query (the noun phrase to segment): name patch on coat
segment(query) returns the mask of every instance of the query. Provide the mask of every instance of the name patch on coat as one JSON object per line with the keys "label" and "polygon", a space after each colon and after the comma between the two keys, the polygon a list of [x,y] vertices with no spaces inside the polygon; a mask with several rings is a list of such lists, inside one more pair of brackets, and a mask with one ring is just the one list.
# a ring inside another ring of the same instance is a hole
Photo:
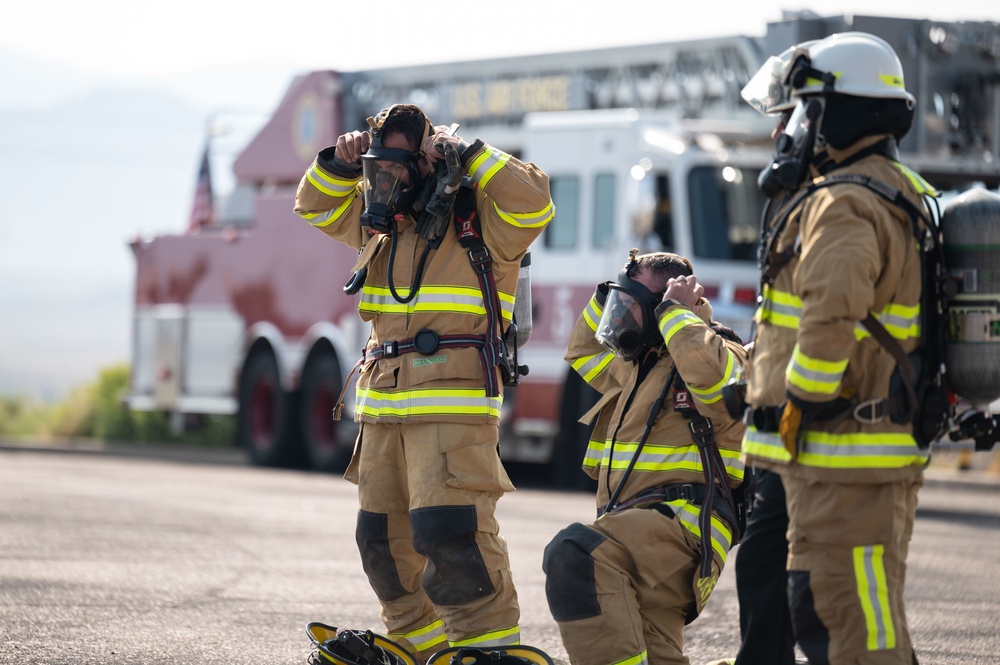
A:
{"label": "name patch on coat", "polygon": [[421,358],[415,358],[413,361],[413,366],[418,367],[447,362],[447,355],[440,355],[436,356]]}

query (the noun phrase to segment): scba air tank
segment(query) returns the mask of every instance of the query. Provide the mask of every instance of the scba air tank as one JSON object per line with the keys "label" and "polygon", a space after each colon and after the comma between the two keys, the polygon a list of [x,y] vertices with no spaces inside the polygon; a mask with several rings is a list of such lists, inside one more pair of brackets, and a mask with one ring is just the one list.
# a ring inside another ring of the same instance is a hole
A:
{"label": "scba air tank", "polygon": [[957,293],[947,301],[947,329],[945,352],[948,385],[951,390],[979,408],[984,408],[1000,397],[1000,194],[984,189],[973,189],[962,194],[947,206],[941,220],[945,259],[948,272],[958,285]]}
{"label": "scba air tank", "polygon": [[532,306],[530,280],[530,273],[531,255],[529,250],[521,260],[514,304],[514,320],[517,326],[516,345],[518,349],[523,347],[530,337],[532,328]]}

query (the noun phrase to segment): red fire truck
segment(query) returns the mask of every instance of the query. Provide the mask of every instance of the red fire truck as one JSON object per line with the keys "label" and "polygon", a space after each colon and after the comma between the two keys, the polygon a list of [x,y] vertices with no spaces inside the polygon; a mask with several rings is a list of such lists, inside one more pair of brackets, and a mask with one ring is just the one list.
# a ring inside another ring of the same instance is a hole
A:
{"label": "red fire truck", "polygon": [[769,25],[766,37],[743,36],[481,61],[351,72],[315,71],[295,79],[272,116],[232,164],[236,184],[213,223],[181,234],[138,239],[132,243],[137,265],[130,394],[127,399],[132,409],[166,411],[182,417],[199,414],[236,414],[239,444],[261,465],[297,464],[323,470],[343,469],[355,436],[349,415],[336,424],[329,414],[369,334],[356,313],[357,299],[342,292],[356,253],[323,236],[292,213],[296,185],[318,151],[383,107],[400,100],[419,104],[436,123],[460,122],[463,137],[478,137],[541,167],[550,177],[557,216],[532,248],[532,333],[518,360],[531,369],[505,401],[501,452],[504,459],[550,464],[557,478],[575,478],[587,433],[575,421],[594,397],[562,360],[570,329],[597,282],[614,277],[632,247],[648,250],[667,249],[690,257],[718,317],[748,338],[757,289],[756,249],[761,201],[755,178],[769,158],[771,124],[740,101],[739,90],[767,57],[794,43],[849,29],[877,33],[895,46],[903,64],[908,87],[919,99],[915,127],[901,144],[905,160],[942,189],[964,189],[976,182],[995,188],[1000,180],[1000,91],[997,74],[1000,55],[1000,25],[989,23],[950,23],[857,16],[828,18],[796,17]]}

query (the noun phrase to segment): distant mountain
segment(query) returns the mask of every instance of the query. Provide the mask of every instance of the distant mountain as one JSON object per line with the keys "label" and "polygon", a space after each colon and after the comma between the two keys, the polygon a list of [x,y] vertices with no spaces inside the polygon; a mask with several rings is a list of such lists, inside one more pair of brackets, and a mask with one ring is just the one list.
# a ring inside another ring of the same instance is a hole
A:
{"label": "distant mountain", "polygon": [[[237,112],[256,116],[258,123],[276,105],[292,74],[282,84],[280,72],[240,73],[237,68],[160,81],[115,81],[88,76],[0,50],[0,89],[14,93],[0,95],[0,394],[25,393],[56,399],[73,387],[92,381],[101,367],[129,359],[134,264],[126,242],[139,233],[180,233],[185,230],[208,121]],[[222,170],[246,137],[245,132],[213,138],[212,150]]]}

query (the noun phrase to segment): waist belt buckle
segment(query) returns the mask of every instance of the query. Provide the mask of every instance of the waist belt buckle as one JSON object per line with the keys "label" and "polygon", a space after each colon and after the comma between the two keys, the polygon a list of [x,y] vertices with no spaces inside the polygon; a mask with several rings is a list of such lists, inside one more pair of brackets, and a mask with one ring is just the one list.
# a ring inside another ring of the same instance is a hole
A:
{"label": "waist belt buckle", "polygon": [[384,358],[396,358],[399,354],[399,346],[398,341],[394,340],[392,341],[387,341],[382,343],[382,352]]}
{"label": "waist belt buckle", "polygon": [[[886,419],[885,409],[878,408],[883,405],[884,401],[880,399],[870,399],[860,403],[854,408],[853,413],[854,419],[863,424],[874,425],[879,423]],[[865,414],[866,409],[869,415]]]}
{"label": "waist belt buckle", "polygon": [[689,483],[684,483],[678,487],[678,498],[682,498],[690,502],[695,502],[695,492],[694,485]]}

